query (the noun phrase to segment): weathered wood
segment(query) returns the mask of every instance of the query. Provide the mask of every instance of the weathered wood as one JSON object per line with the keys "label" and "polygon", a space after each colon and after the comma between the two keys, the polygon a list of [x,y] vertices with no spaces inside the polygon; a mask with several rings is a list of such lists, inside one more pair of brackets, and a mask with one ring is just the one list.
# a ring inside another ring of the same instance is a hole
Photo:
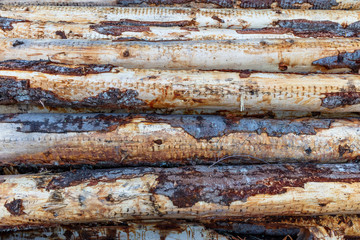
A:
{"label": "weathered wood", "polygon": [[[242,222],[246,222],[248,224],[253,224],[260,225],[264,226],[268,228],[297,228],[308,229],[315,233],[319,233],[324,235],[328,234],[330,238],[331,234],[333,234],[340,236],[355,237],[360,237],[360,220],[359,215],[336,215],[334,216],[320,216],[298,217],[288,217],[284,216],[272,217],[259,218],[237,219],[240,223],[236,223],[230,224],[226,222],[206,223],[205,226],[216,229],[221,229],[225,228],[234,230],[234,232],[238,232],[241,227]],[[237,224],[241,225],[238,228]]]}
{"label": "weathered wood", "polygon": [[87,170],[48,175],[20,175],[0,176],[0,228],[49,224],[62,224],[150,219],[215,219],[239,217],[294,216],[341,214],[360,214],[360,166],[356,164],[329,165],[297,164],[287,165],[269,165],[235,166],[211,168],[204,166],[181,168],[127,168],[108,170],[99,170],[91,171]]}
{"label": "weathered wood", "polygon": [[331,9],[359,9],[359,2],[355,0],[296,0],[289,1],[283,0],[241,0],[227,0],[223,1],[217,0],[183,0],[179,1],[169,0],[1,0],[0,4],[5,4],[46,5],[85,5],[110,6],[114,5],[121,6],[164,6],[192,7],[227,8],[246,8],[265,9],[269,8],[278,9]]}
{"label": "weathered wood", "polygon": [[194,71],[145,70],[141,69],[126,69],[104,65],[82,65],[76,66],[55,64],[48,61],[34,61],[14,60],[10,61],[0,62],[0,104],[27,104],[54,108],[59,107],[86,108],[133,109],[154,110],[158,109],[189,110],[200,111],[205,109],[209,112],[216,113],[220,111],[238,112],[249,111],[300,111],[333,112],[360,112],[360,80],[359,75],[344,74],[340,75],[331,74],[325,75],[270,74],[242,72]]}
{"label": "weathered wood", "polygon": [[[270,29],[248,30],[243,31],[236,29],[210,28],[184,27],[129,26],[110,24],[63,23],[45,22],[35,22],[25,21],[23,22],[18,22],[12,26],[12,30],[0,30],[0,37],[7,38],[45,39],[74,39],[97,40],[130,41],[187,41],[210,40],[232,40],[243,39],[266,38],[297,38],[301,35],[288,28],[284,28],[280,31],[274,31]],[[314,37],[326,35],[328,33],[317,32],[313,34]],[[349,34],[343,37],[352,37],[357,35],[357,30]],[[306,34],[313,33],[310,29]]]}
{"label": "weathered wood", "polygon": [[110,64],[130,68],[181,69],[226,70],[248,70],[278,72],[359,72],[359,54],[360,42],[355,39],[329,39],[275,39],[265,40],[261,39],[226,41],[187,41],[153,42],[123,42],[101,41],[71,40],[39,40],[17,39],[0,39],[0,46],[0,61],[11,60],[50,60],[54,62],[69,64]]}
{"label": "weathered wood", "polygon": [[[336,11],[316,10],[312,11],[302,10],[279,10],[275,11],[271,10],[213,9],[171,8],[149,8],[145,7],[131,8],[107,7],[79,7],[43,6],[9,6],[5,5],[0,7],[0,13],[2,26],[3,30],[11,30],[12,26],[23,21],[63,22],[65,18],[67,22],[101,24],[116,24],[126,26],[134,26],[190,27],[206,27],[248,29],[259,28],[282,28],[291,27],[295,29],[305,29],[318,28],[322,31],[330,31],[337,32],[358,29],[359,16],[359,10],[350,11],[342,10]],[[326,29],[333,23],[332,29]]]}
{"label": "weathered wood", "polygon": [[357,160],[359,156],[360,146],[359,133],[359,119],[304,119],[282,120],[247,118],[226,118],[219,116],[195,116],[175,115],[171,116],[153,115],[110,114],[11,114],[0,116],[0,164],[16,165],[21,163],[26,164],[93,164],[104,163],[118,165],[151,165],[176,164],[185,165],[197,163],[203,163],[212,164],[216,162],[249,163],[288,162],[347,162]]}
{"label": "weathered wood", "polygon": [[130,223],[126,225],[112,226],[88,226],[76,225],[72,227],[69,226],[48,228],[37,230],[9,232],[0,233],[0,238],[3,240],[9,240],[14,239],[18,240],[33,239],[52,239],[57,240],[61,239],[68,240],[88,240],[92,239],[97,240],[113,240],[117,239],[138,240],[171,240],[175,239],[198,240],[230,240],[231,238],[216,232],[210,229],[206,229],[202,225],[191,223],[179,223],[173,222],[167,223],[159,222],[157,223]]}

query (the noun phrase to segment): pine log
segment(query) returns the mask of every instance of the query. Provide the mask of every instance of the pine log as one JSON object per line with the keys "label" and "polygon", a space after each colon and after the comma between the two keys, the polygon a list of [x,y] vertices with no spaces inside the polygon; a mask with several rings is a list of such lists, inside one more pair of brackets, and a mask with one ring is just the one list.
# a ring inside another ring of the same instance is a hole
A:
{"label": "pine log", "polygon": [[330,163],[356,161],[359,157],[360,141],[358,132],[360,131],[359,119],[304,119],[282,120],[250,118],[227,118],[219,116],[197,116],[175,115],[168,116],[158,115],[106,114],[10,114],[0,116],[0,165],[32,164],[56,165],[73,164],[107,164],[132,166],[139,165],[186,165],[198,163],[211,164],[219,164],[228,162],[235,163],[305,162],[315,162]]}
{"label": "pine log", "polygon": [[0,39],[0,46],[0,61],[13,60],[50,60],[57,63],[74,64],[109,64],[121,66],[126,68],[171,69],[230,70],[247,70],[275,72],[339,72],[359,72],[359,54],[360,42],[355,39],[310,39],[273,39],[267,40],[259,39],[228,41],[187,41],[153,42],[123,42],[101,41],[71,40],[39,40],[17,39]]}
{"label": "pine log", "polygon": [[297,228],[306,229],[310,230],[314,235],[319,234],[328,235],[329,239],[333,235],[352,237],[360,237],[360,220],[359,215],[335,215],[333,216],[319,216],[297,217],[278,216],[272,217],[258,218],[236,219],[238,220],[232,219],[232,222],[204,222],[206,227],[219,230],[226,230],[236,232],[241,232],[242,227],[244,222],[254,229],[256,229],[255,225],[256,226],[264,226],[267,228],[290,228],[288,229]]}
{"label": "pine log", "polygon": [[172,240],[176,239],[197,240],[233,240],[230,236],[223,235],[212,230],[204,228],[202,225],[191,223],[182,223],[178,224],[174,222],[166,223],[159,222],[157,223],[130,223],[126,225],[114,226],[88,226],[76,225],[72,227],[68,226],[47,228],[38,230],[8,232],[0,233],[0,238],[4,240],[51,239],[57,240],[61,239],[68,240],[113,240],[117,239],[138,240]]}
{"label": "pine log", "polygon": [[36,175],[20,175],[0,176],[0,227],[4,229],[22,226],[40,226],[44,224],[61,224],[156,219],[185,219],[194,220],[242,217],[291,216],[307,216],[337,214],[360,214],[360,166],[356,164],[329,165],[325,164],[296,164],[274,165],[233,166],[212,168],[205,166],[178,168],[125,168],[109,170],[84,170],[48,175],[44,174]]}
{"label": "pine log", "polygon": [[336,11],[326,10],[275,10],[231,9],[205,9],[183,8],[150,8],[144,7],[130,8],[108,7],[82,7],[78,6],[74,7],[48,6],[20,6],[4,5],[0,7],[1,25],[3,30],[10,30],[17,24],[24,21],[63,22],[65,18],[68,23],[87,23],[105,25],[110,24],[114,24],[132,27],[138,26],[185,27],[230,28],[241,29],[274,28],[292,28],[301,30],[303,28],[307,29],[318,28],[319,31],[330,31],[328,26],[332,26],[332,31],[336,32],[354,30],[358,29],[359,21],[359,11],[355,10],[354,11],[340,10]]}
{"label": "pine log", "polygon": [[81,65],[77,66],[56,64],[49,61],[37,61],[11,60],[0,62],[0,104],[27,104],[54,108],[59,107],[124,109],[128,110],[137,109],[149,110],[164,109],[176,109],[201,111],[205,108],[209,112],[216,113],[223,111],[235,112],[250,111],[297,111],[330,112],[360,112],[359,96],[360,80],[359,75],[339,74],[298,75],[294,74],[272,74],[241,72],[192,71],[125,69],[108,65]]}
{"label": "pine log", "polygon": [[49,22],[35,22],[25,21],[14,24],[11,30],[0,30],[0,37],[5,38],[45,39],[73,39],[96,40],[131,41],[188,41],[211,40],[229,40],[265,38],[283,39],[286,38],[299,38],[300,36],[311,35],[315,37],[331,36],[338,37],[350,37],[357,36],[357,30],[353,31],[342,31],[340,35],[332,32],[322,32],[311,30],[307,30],[300,33],[289,28],[284,28],[280,31],[269,29],[243,30],[234,29],[212,28],[184,27],[129,26],[118,25],[110,23],[106,24],[67,23]]}
{"label": "pine log", "polygon": [[274,9],[345,9],[359,9],[360,5],[358,1],[354,0],[294,0],[290,1],[282,0],[241,0],[227,0],[223,1],[217,0],[186,0],[178,1],[152,0],[0,0],[0,4],[4,4],[45,5],[71,5],[102,6],[166,6],[189,7],[193,7],[200,8],[198,7],[211,8],[244,8],[267,9],[271,8]]}

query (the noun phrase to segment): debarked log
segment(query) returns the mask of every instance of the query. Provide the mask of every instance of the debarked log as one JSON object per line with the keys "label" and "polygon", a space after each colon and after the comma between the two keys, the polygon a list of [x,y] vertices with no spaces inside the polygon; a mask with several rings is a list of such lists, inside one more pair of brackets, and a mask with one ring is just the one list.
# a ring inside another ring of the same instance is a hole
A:
{"label": "debarked log", "polygon": [[[107,226],[95,225],[97,226],[78,225],[46,228],[33,230],[11,232],[11,231],[0,233],[0,238],[3,240],[10,240],[14,239],[18,240],[37,239],[50,239],[57,240],[61,239],[66,240],[113,240],[117,239],[138,240],[171,240],[175,239],[198,240],[232,240],[231,236],[227,236],[206,228],[200,224],[192,223],[164,222],[146,223],[131,223],[114,226]],[[23,225],[22,228],[26,228]]]}
{"label": "debarked log", "polygon": [[0,105],[26,104],[54,108],[71,108],[78,109],[85,108],[139,110],[155,110],[161,109],[206,111],[216,113],[222,111],[236,112],[251,111],[296,111],[331,112],[360,112],[360,76],[353,74],[318,74],[314,75],[257,73],[241,72],[197,71],[125,69],[108,65],[66,65],[53,63],[49,61],[38,61],[11,60],[0,62]]}
{"label": "debarked log", "polygon": [[35,5],[33,4],[42,5],[71,5],[102,6],[173,6],[182,7],[225,8],[244,8],[267,9],[271,8],[276,9],[282,8],[283,9],[359,9],[360,5],[358,1],[354,0],[290,0],[292,1],[284,0],[218,0],[146,0],[0,0],[0,4],[14,4]]}
{"label": "debarked log", "polygon": [[352,72],[359,73],[360,43],[357,39],[337,39],[327,38],[323,39],[303,38],[296,39],[260,39],[225,41],[194,41],[128,42],[69,40],[0,39],[0,61],[13,60],[49,60],[56,63],[73,64],[110,64],[127,68],[168,69],[231,70],[249,70],[271,72],[300,72],[304,73],[313,72]]}
{"label": "debarked log", "polygon": [[221,116],[161,115],[101,114],[9,114],[0,116],[0,165],[35,164],[45,165],[84,164],[140,165],[188,165],[198,163],[210,164],[237,163],[304,162],[346,162],[358,160],[360,150],[359,119],[303,119],[283,120],[248,118],[226,118]]}
{"label": "debarked log", "polygon": [[[183,15],[177,16],[175,11],[173,14],[169,9],[163,13],[161,9],[157,9],[162,17],[161,21],[148,20],[149,16],[140,9],[135,9],[146,15],[146,19],[140,18],[131,14],[118,17],[131,18],[108,21],[101,21],[109,18],[99,19],[89,19],[90,23],[76,19],[66,21],[62,21],[55,16],[51,18],[46,19],[39,17],[36,8],[34,14],[21,16],[20,12],[18,18],[0,17],[0,36],[8,38],[58,39],[89,39],[93,40],[102,39],[107,39],[119,41],[139,40],[146,41],[203,40],[229,40],[259,38],[282,38],[315,37],[359,37],[360,25],[358,19],[351,15],[348,18],[348,12],[341,11],[342,14],[334,14],[339,16],[333,19],[327,12],[332,11],[317,11],[313,14],[307,16],[307,12],[297,11],[292,11],[281,14],[274,14],[268,11],[261,11],[239,12],[240,15],[232,14],[234,18],[240,16],[245,19],[239,19],[241,24],[233,22],[227,22],[216,15],[212,15],[211,20],[203,20],[196,18],[189,20],[180,20],[177,18],[184,19]],[[9,11],[3,11],[7,17]],[[54,12],[58,13],[60,9],[55,9]],[[215,24],[211,21],[217,21],[220,24]],[[272,16],[270,20],[266,17],[268,15]],[[263,20],[259,15],[265,15]],[[170,18],[170,20],[164,20],[165,17]],[[94,12],[98,9],[94,7]],[[226,18],[229,13],[225,14]],[[15,14],[12,10],[11,14]],[[170,21],[172,17],[174,21]],[[246,21],[250,21],[247,25]]]}
{"label": "debarked log", "polygon": [[[285,10],[221,9],[176,8],[156,8],[140,7],[132,8],[110,7],[82,7],[78,6],[74,7],[48,6],[18,6],[4,5],[0,7],[0,28],[5,31],[10,31],[17,23],[29,21],[58,22],[64,22],[64,18],[68,23],[90,23],[96,25],[103,25],[112,24],[133,27],[139,26],[176,27],[185,27],[230,28],[241,29],[274,28],[292,27],[298,29],[306,28],[311,29],[308,25],[314,28],[322,28],[322,31],[345,31],[358,28],[359,22],[359,11],[355,10],[351,11],[341,10],[336,11],[328,10]],[[332,30],[329,29],[331,24]]]}
{"label": "debarked log", "polygon": [[288,164],[282,165],[267,165],[233,166],[212,168],[205,166],[178,168],[127,168],[108,170],[84,170],[48,175],[44,174],[0,176],[0,228],[7,228],[26,226],[38,226],[44,224],[64,224],[94,222],[114,222],[128,220],[167,219],[187,219],[191,220],[206,219],[217,219],[237,217],[296,216],[339,214],[360,214],[360,166],[356,164],[327,165],[305,164]]}
{"label": "debarked log", "polygon": [[337,37],[353,37],[358,35],[358,30],[342,31],[337,34],[335,32],[325,31],[322,32],[309,29],[300,32],[289,28],[282,28],[281,30],[273,29],[266,29],[242,30],[234,29],[212,28],[184,27],[167,27],[145,26],[130,26],[118,25],[113,23],[95,24],[69,23],[39,22],[32,22],[26,21],[13,24],[13,29],[0,31],[0,37],[5,38],[45,39],[73,39],[96,40],[131,41],[187,41],[210,40],[228,40],[266,38],[294,38],[303,37],[310,34],[313,37],[322,37],[326,36]]}
{"label": "debarked log", "polygon": [[330,235],[330,231],[331,232],[350,237],[360,237],[360,220],[359,215],[337,215],[333,216],[317,216],[297,217],[279,216],[275,217],[255,218],[250,218],[242,220],[236,220],[240,222],[238,223],[230,224],[225,222],[221,223],[209,223],[204,225],[216,229],[222,229],[226,227],[230,230],[237,232],[242,228],[242,223],[246,222],[248,224],[256,224],[264,226],[268,228],[288,228],[317,229],[326,229]]}

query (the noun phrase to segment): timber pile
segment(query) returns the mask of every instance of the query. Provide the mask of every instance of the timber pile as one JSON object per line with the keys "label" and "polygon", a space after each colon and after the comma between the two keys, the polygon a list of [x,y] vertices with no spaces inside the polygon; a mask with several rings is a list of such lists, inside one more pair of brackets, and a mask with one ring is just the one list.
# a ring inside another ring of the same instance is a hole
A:
{"label": "timber pile", "polygon": [[360,1],[355,0],[49,0],[0,0],[0,239],[296,239],[360,239],[360,167],[357,163],[360,155]]}

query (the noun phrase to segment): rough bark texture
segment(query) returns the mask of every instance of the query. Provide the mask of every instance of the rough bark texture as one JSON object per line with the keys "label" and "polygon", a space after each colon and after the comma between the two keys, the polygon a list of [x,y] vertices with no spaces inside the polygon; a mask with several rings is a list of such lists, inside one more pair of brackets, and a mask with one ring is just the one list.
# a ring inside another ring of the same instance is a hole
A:
{"label": "rough bark texture", "polygon": [[61,224],[114,221],[149,219],[167,219],[171,218],[188,219],[216,219],[236,217],[297,216],[335,214],[358,214],[360,210],[358,200],[360,196],[360,167],[356,164],[330,165],[315,165],[288,164],[284,165],[257,165],[236,167],[232,166],[212,168],[207,167],[167,168],[126,168],[110,170],[101,170],[91,171],[87,170],[48,175],[28,175],[0,176],[0,204],[1,228],[10,228],[15,227],[48,224]]}
{"label": "rough bark texture", "polygon": [[[164,22],[151,22],[131,20],[109,21],[104,21],[95,24],[89,23],[79,23],[75,20],[72,22],[50,22],[29,20],[8,18],[0,18],[1,27],[0,36],[10,38],[47,39],[81,39],[102,40],[125,41],[176,41],[221,40],[230,40],[260,38],[289,38],[310,37],[314,38],[335,37],[359,37],[359,25],[358,21],[346,25],[340,22],[336,22],[328,20],[298,19],[289,19],[280,17],[271,23],[261,22],[252,26],[230,26],[234,29],[215,28],[215,25],[210,28],[204,28],[200,27],[195,23],[188,27],[186,21]],[[225,21],[215,15],[211,18],[216,20],[221,23],[225,23]],[[256,16],[256,12],[252,15]]]}
{"label": "rough bark texture", "polygon": [[[314,72],[356,72],[359,64],[357,51],[360,47],[360,43],[355,39],[310,39],[275,39],[267,40],[259,39],[228,41],[207,41],[133,42],[88,41],[82,40],[55,40],[1,39],[0,50],[4,52],[0,57],[0,61],[15,60],[25,60],[29,61],[40,60],[50,60],[55,63],[76,64],[110,64],[129,68],[182,69],[225,70],[245,70],[279,72],[301,72],[305,73]],[[339,61],[333,60],[345,53],[347,58],[339,57]]]}
{"label": "rough bark texture", "polygon": [[252,73],[244,71],[240,72],[200,71],[183,71],[127,69],[105,65],[81,65],[77,66],[57,64],[47,61],[11,60],[0,62],[0,104],[6,105],[19,104],[25,104],[53,108],[72,108],[76,109],[91,108],[125,109],[130,111],[149,110],[169,110],[200,111],[205,110],[209,113],[218,113],[222,111],[226,111],[234,113],[248,111],[299,111],[322,112],[360,112],[360,82],[357,75],[343,74],[322,74],[312,75]]}
{"label": "rough bark texture", "polygon": [[32,4],[43,5],[75,5],[98,6],[164,6],[191,7],[216,8],[237,8],[274,9],[348,9],[359,9],[359,2],[355,0],[289,0],[247,0],[243,1],[237,0],[167,0],[1,0],[0,4],[19,4],[28,5]]}
{"label": "rough bark texture", "polygon": [[[38,21],[47,22],[50,18],[52,22],[63,22],[66,18],[66,22],[99,24],[102,26],[113,25],[118,25],[130,27],[163,27],[205,27],[245,29],[262,28],[279,28],[288,27],[297,29],[308,28],[310,24],[312,27],[319,28],[319,21],[327,25],[331,23],[336,27],[327,31],[336,31],[336,28],[353,29],[357,29],[358,15],[360,11],[330,11],[316,10],[312,11],[302,10],[268,10],[214,9],[174,8],[128,8],[106,7],[70,7],[48,6],[6,6],[0,6],[0,15],[6,23],[15,19],[25,21]],[[289,21],[294,24],[291,26],[283,25]],[[322,28],[323,31],[327,29]]]}
{"label": "rough bark texture", "polygon": [[35,239],[45,239],[84,240],[92,239],[97,240],[113,240],[117,239],[138,240],[171,240],[175,239],[198,240],[230,240],[231,238],[204,227],[200,225],[189,223],[163,222],[158,222],[156,223],[132,223],[116,226],[87,226],[79,225],[71,227],[70,226],[46,228],[45,229],[0,233],[0,238],[4,240],[9,240],[14,239],[18,240]]}
{"label": "rough bark texture", "polygon": [[0,164],[21,164],[88,164],[109,163],[117,165],[185,165],[199,163],[211,164],[217,162],[247,163],[290,162],[342,162],[357,161],[359,156],[359,120],[354,118],[350,119],[302,119],[284,120],[245,118],[227,118],[219,116],[189,116],[175,115],[171,116],[151,115],[109,114],[12,114],[1,115],[0,132]]}

